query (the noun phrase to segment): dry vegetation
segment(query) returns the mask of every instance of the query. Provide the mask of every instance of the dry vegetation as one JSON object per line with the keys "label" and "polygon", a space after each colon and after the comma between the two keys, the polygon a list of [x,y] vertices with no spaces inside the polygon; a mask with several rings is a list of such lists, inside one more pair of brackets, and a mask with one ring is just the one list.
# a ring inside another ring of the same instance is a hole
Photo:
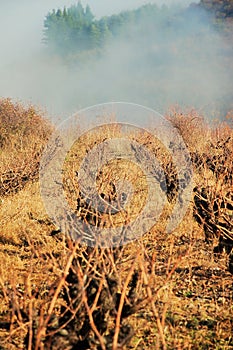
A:
{"label": "dry vegetation", "polygon": [[[233,133],[229,125],[222,122],[210,127],[196,112],[182,113],[174,109],[167,117],[182,135],[188,147],[193,162],[194,182],[193,198],[182,223],[170,235],[164,230],[177,195],[177,173],[166,150],[148,134],[132,136],[155,152],[162,164],[166,177],[168,200],[159,222],[146,234],[138,240],[117,248],[107,248],[89,247],[73,242],[55,227],[47,215],[41,199],[38,172],[40,156],[53,128],[31,107],[25,108],[8,100],[0,100],[0,135],[1,139],[0,194],[0,349],[114,349],[233,349],[233,261],[231,253],[233,238],[232,209],[233,167],[232,163],[233,147]],[[107,220],[85,203],[86,198],[80,192],[76,177],[78,168],[84,153],[107,136],[111,138],[115,126],[111,128],[101,128],[98,133],[90,133],[76,143],[67,156],[64,168],[64,186],[67,198],[74,211],[87,223],[94,219],[96,226]],[[104,198],[115,196],[111,175],[117,176],[116,169],[121,169],[120,177],[125,177],[125,167],[113,162],[97,179],[98,188]],[[142,179],[133,175],[139,169],[133,169],[129,179],[133,182],[136,199],[144,198],[146,187]],[[129,212],[135,214],[135,208],[129,208]]]}
{"label": "dry vegetation", "polygon": [[52,130],[52,128],[46,120],[42,118],[38,111],[34,107],[30,106],[26,108],[18,103],[14,103],[9,99],[0,99],[0,151],[1,157],[0,172],[1,176],[0,181],[0,195],[5,195],[12,192],[16,192],[23,188],[28,181],[37,179],[38,175],[40,156]]}

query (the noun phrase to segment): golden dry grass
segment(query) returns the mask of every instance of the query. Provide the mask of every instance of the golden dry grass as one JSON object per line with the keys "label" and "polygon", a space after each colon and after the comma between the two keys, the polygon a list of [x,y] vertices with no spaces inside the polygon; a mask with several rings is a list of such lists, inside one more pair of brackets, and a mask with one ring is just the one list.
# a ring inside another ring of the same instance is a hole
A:
{"label": "golden dry grass", "polygon": [[[207,244],[203,228],[199,226],[193,216],[193,202],[191,202],[183,221],[170,235],[165,232],[166,223],[174,204],[172,200],[168,202],[158,223],[140,239],[118,249],[88,248],[79,244],[75,245],[52,224],[46,213],[40,194],[37,169],[33,178],[29,177],[20,188],[11,181],[10,191],[1,184],[0,212],[0,348],[5,349],[116,349],[233,349],[233,277],[228,270],[229,255],[224,251],[220,254],[214,254],[213,247],[218,244],[217,235],[211,243]],[[232,171],[232,158],[224,158],[224,169],[218,176],[206,166],[207,156],[221,156],[223,151],[219,145],[232,135],[232,130],[223,123],[211,128],[195,112],[183,113],[174,111],[168,117],[182,135],[191,153],[200,157],[201,165],[194,165],[194,186],[211,186],[213,193],[219,191],[219,187],[232,191],[231,180],[224,182],[226,173]],[[33,132],[36,121],[24,124],[26,115],[32,113],[20,106],[24,128],[29,127],[28,132],[22,135],[20,123],[6,132],[0,152],[4,159],[0,174],[5,174],[12,166],[12,161],[18,148],[23,147],[23,152],[18,154],[19,160],[12,170],[26,158],[29,169],[35,158],[32,149],[36,149],[41,138]],[[108,128],[80,139],[73,147],[66,159],[64,170],[64,185],[68,201],[75,212],[79,189],[75,175],[84,154],[107,136],[112,137],[112,130]],[[111,163],[109,168],[105,168],[97,188],[107,194],[112,190],[109,186],[110,174],[124,177],[125,167],[119,168],[122,174],[116,174],[118,163]],[[164,164],[164,170],[171,160],[162,146],[157,143],[152,144],[149,135],[136,135],[141,143],[151,148]],[[50,127],[37,116],[40,126],[45,132],[38,150],[42,150],[51,131]],[[130,180],[135,184],[136,192],[140,190],[140,184],[146,192],[146,186],[132,175],[139,170],[133,167]],[[3,102],[0,116],[5,107],[7,116],[11,115],[15,107],[8,101]],[[232,152],[232,143],[227,143],[227,149]],[[106,330],[100,327],[106,320]],[[135,330],[133,335],[126,330]],[[140,211],[140,207],[135,204],[136,209]],[[29,134],[32,140],[27,142]],[[83,333],[77,333],[81,327]]]}

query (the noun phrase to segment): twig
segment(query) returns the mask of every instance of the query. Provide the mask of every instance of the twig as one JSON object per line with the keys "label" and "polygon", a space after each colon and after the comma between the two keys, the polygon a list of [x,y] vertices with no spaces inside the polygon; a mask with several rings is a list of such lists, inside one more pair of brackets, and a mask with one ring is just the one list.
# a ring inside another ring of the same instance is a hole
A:
{"label": "twig", "polygon": [[45,334],[47,326],[55,306],[57,300],[63,286],[65,284],[66,278],[69,272],[73,259],[74,259],[78,243],[79,242],[76,242],[70,255],[67,261],[66,265],[64,269],[63,275],[60,279],[57,287],[54,294],[47,313],[47,317],[43,321],[41,326],[38,330],[37,336],[36,339],[35,350],[38,350],[40,346],[42,336]]}
{"label": "twig", "polygon": [[124,284],[120,299],[119,306],[117,312],[115,327],[115,331],[113,341],[113,345],[112,349],[115,350],[117,350],[118,346],[118,340],[120,329],[121,321],[121,317],[124,304],[124,301],[126,297],[126,293],[128,285],[129,284],[133,274],[135,266],[136,260],[137,259],[135,259],[130,269]]}
{"label": "twig", "polygon": [[139,262],[140,268],[141,266],[142,274],[144,282],[147,292],[149,299],[151,303],[152,309],[153,314],[156,319],[157,325],[159,332],[160,337],[162,342],[163,348],[163,350],[166,350],[167,348],[165,338],[161,321],[159,315],[158,311],[155,306],[153,299],[153,296],[152,291],[149,285],[149,280],[147,274],[145,270],[145,267],[140,256]]}
{"label": "twig", "polygon": [[[93,316],[93,310],[94,312],[93,305],[91,309],[88,304],[88,300],[84,286],[83,277],[83,273],[79,264],[78,265],[78,278],[82,288],[83,292],[83,301],[85,305],[88,315],[90,323],[90,325],[93,331],[96,335],[99,340],[100,344],[102,350],[106,350],[106,348],[103,337],[102,337],[97,328],[94,321]],[[98,297],[99,295],[101,290],[99,289],[97,293]],[[98,300],[96,296],[95,301],[96,303]]]}

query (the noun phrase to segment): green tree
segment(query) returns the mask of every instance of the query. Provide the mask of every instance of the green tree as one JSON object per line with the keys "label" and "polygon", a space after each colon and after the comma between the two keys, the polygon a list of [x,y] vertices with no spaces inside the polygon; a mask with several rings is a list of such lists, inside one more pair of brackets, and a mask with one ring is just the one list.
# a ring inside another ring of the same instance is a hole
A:
{"label": "green tree", "polygon": [[91,10],[89,5],[87,5],[85,11],[85,18],[86,24],[91,24],[93,22],[94,18],[94,16]]}
{"label": "green tree", "polygon": [[99,48],[103,47],[111,38],[127,33],[127,26],[133,24],[134,30],[129,31],[129,38],[133,37],[138,34],[138,30],[143,31],[146,33],[150,30],[153,30],[155,21],[158,23],[160,17],[165,17],[164,9],[159,9],[155,4],[148,4],[132,11],[125,11],[118,14],[119,15],[106,16],[96,21],[89,5],[84,8],[80,1],[77,4],[63,9],[54,10],[45,17],[44,26],[44,41],[48,47],[57,52],[66,54],[74,53],[78,53],[82,51]]}
{"label": "green tree", "polygon": [[90,26],[90,32],[89,30],[90,36],[90,47],[93,48],[98,48],[100,46],[101,42],[101,32],[97,21],[96,23],[92,23]]}
{"label": "green tree", "polygon": [[101,45],[104,45],[107,41],[108,40],[112,37],[112,34],[110,30],[109,29],[107,19],[108,18],[104,17],[99,21],[98,25],[99,24],[100,37],[100,41]]}

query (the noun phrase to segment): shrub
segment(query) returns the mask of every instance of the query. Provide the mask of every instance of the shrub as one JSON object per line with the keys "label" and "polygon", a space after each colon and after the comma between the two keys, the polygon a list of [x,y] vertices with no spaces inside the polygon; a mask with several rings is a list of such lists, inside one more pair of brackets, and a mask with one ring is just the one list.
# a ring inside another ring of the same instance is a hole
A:
{"label": "shrub", "polygon": [[13,192],[15,192],[23,188],[27,182],[36,179],[38,175],[40,158],[43,150],[47,142],[52,130],[51,124],[44,118],[40,114],[35,107],[31,106],[26,107],[19,103],[12,102],[10,99],[0,99],[0,152],[1,156],[0,175],[0,195],[3,196]]}

